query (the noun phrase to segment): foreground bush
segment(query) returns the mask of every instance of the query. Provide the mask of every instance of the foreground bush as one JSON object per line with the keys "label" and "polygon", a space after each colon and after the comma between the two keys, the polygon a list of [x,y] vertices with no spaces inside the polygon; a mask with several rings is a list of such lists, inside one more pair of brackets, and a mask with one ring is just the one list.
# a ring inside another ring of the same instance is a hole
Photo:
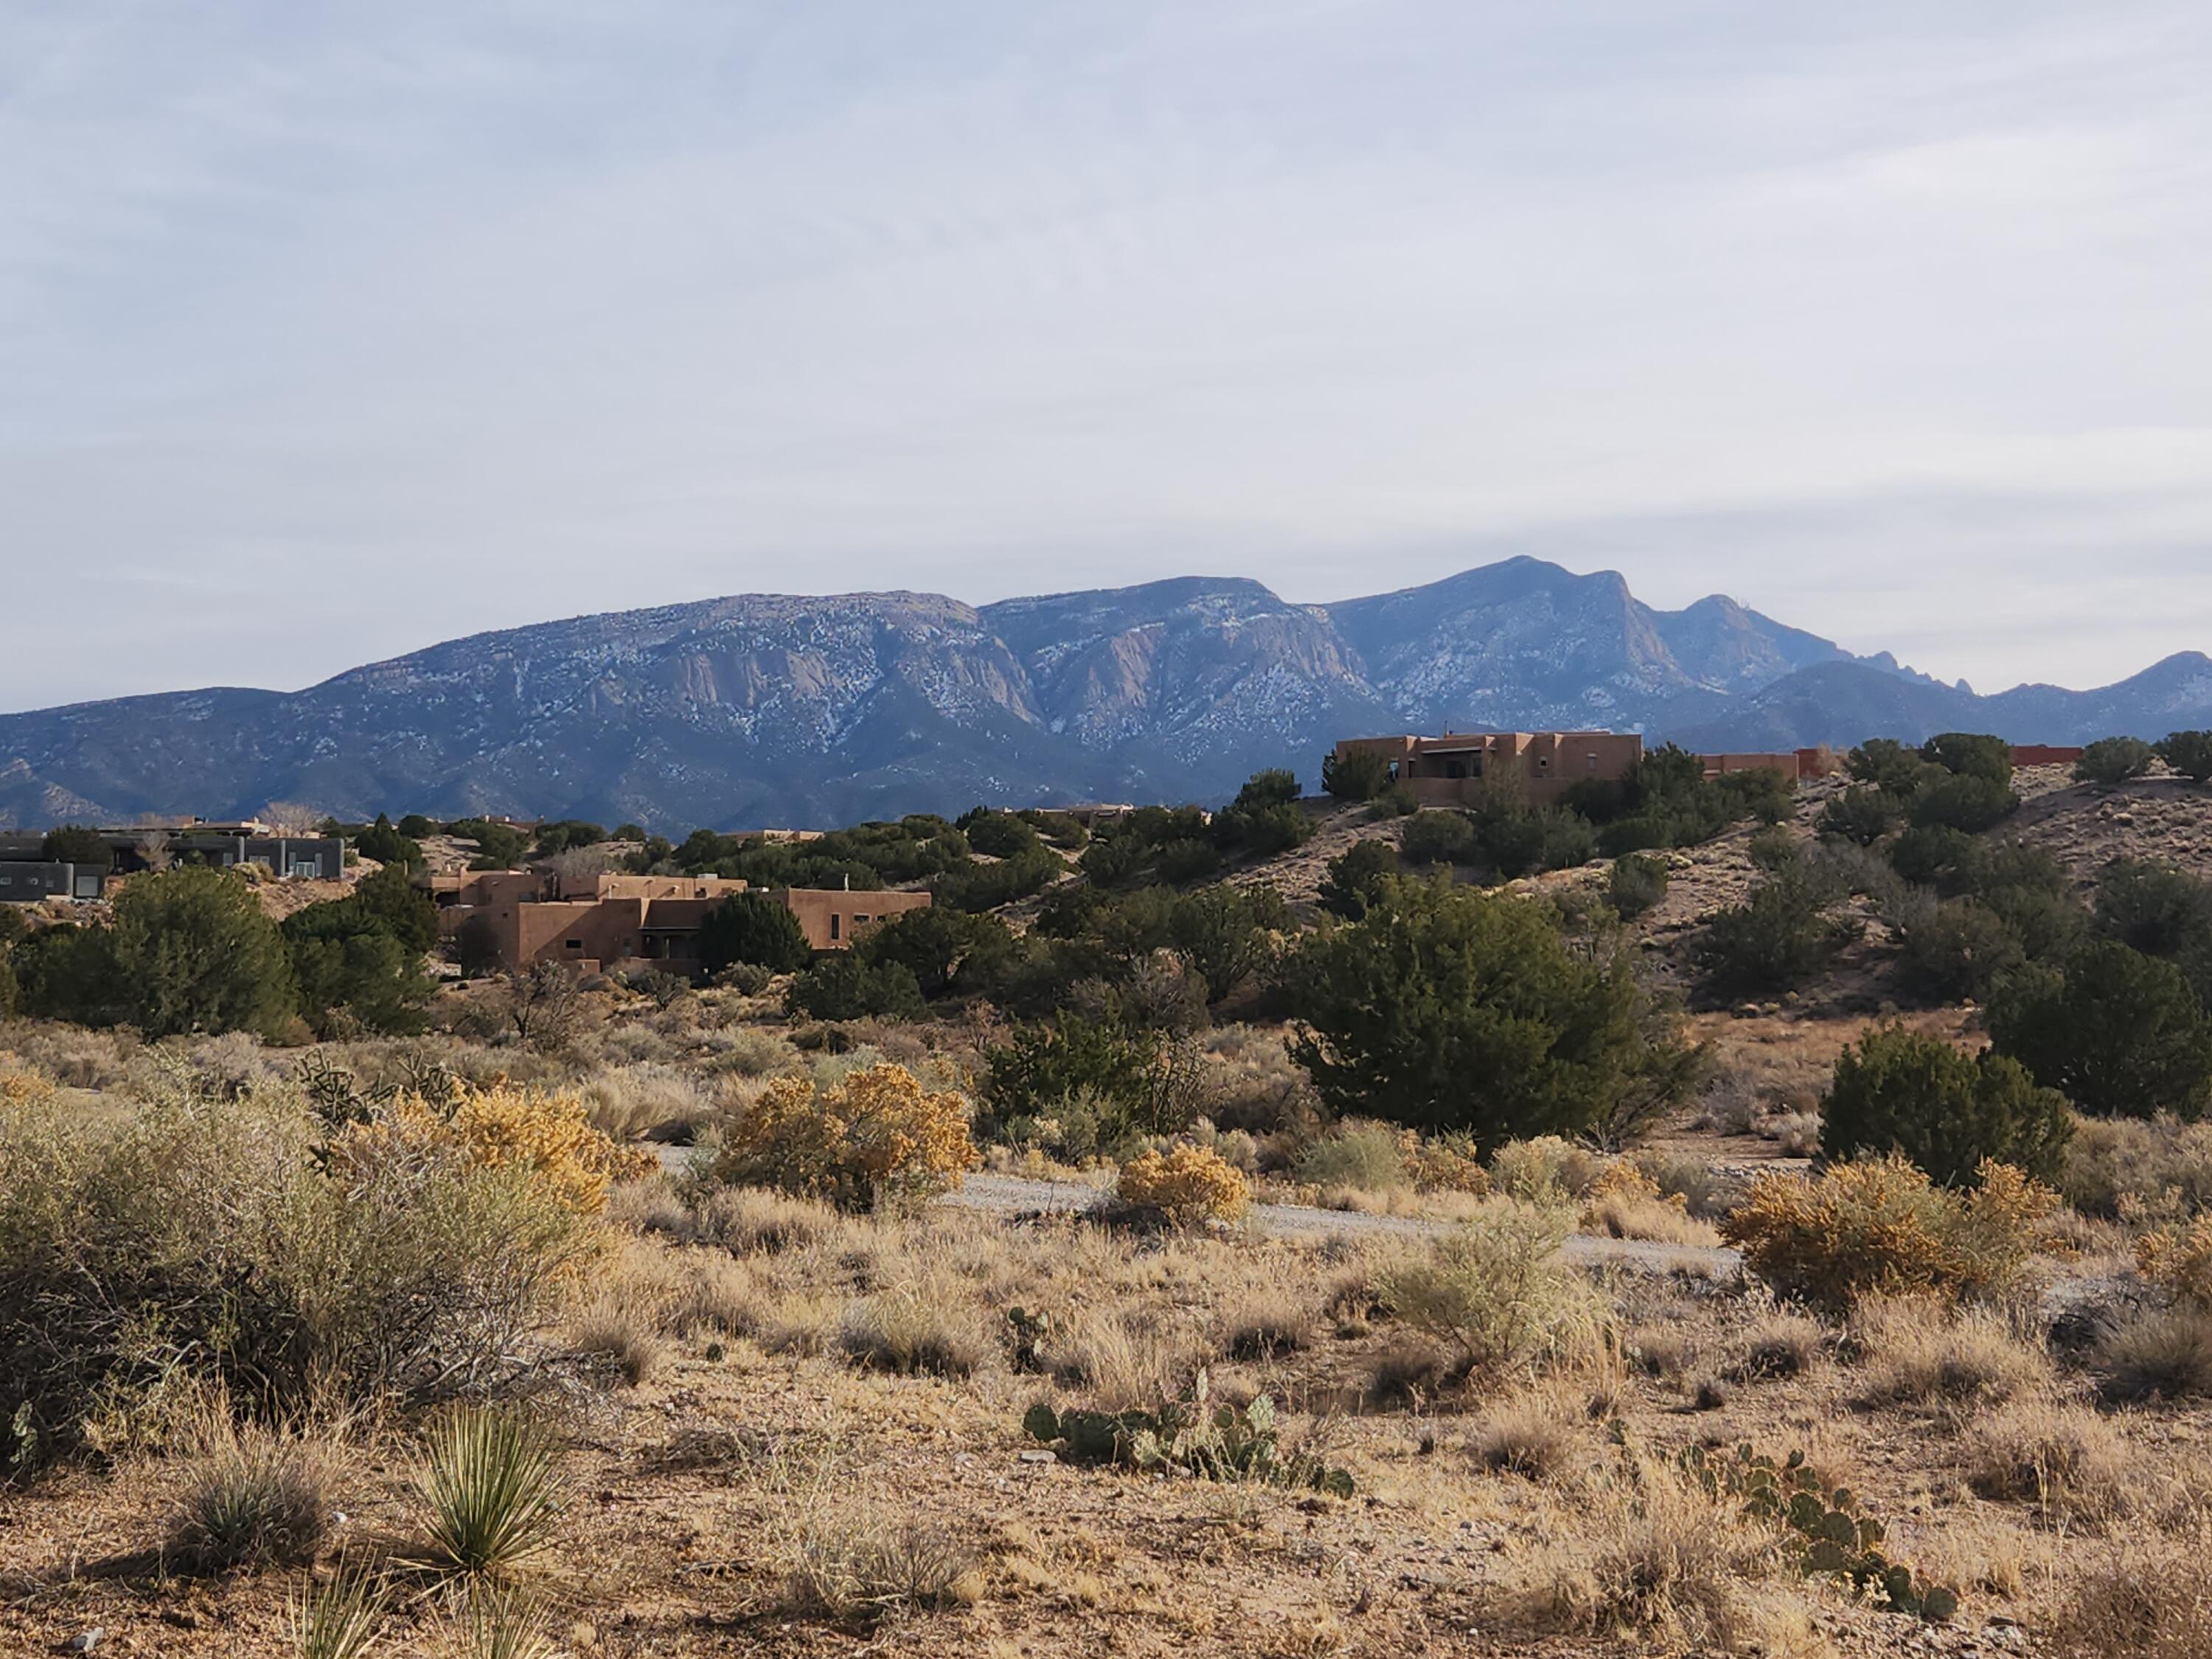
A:
{"label": "foreground bush", "polygon": [[1749,1267],[1780,1292],[1837,1310],[1869,1292],[1959,1296],[1998,1291],[2014,1283],[2033,1250],[2032,1224],[2057,1207],[2057,1195],[2008,1166],[1985,1163],[1976,1172],[1978,1184],[1969,1192],[1936,1188],[1924,1171],[1894,1156],[1835,1167],[1817,1182],[1771,1171],[1754,1179],[1743,1202],[1722,1224],[1723,1235],[1743,1251]]}
{"label": "foreground bush", "polygon": [[1211,1220],[1231,1221],[1242,1215],[1249,1205],[1249,1189],[1243,1174],[1209,1148],[1180,1145],[1166,1152],[1148,1150],[1122,1165],[1115,1188],[1116,1200],[1129,1208],[1158,1211],[1178,1225],[1197,1225]]}
{"label": "foreground bush", "polygon": [[2018,1062],[1990,1052],[1970,1057],[1938,1037],[1894,1027],[1874,1032],[1838,1057],[1831,1087],[1821,1105],[1821,1155],[1837,1162],[1870,1153],[1900,1152],[1938,1183],[1955,1185],[1969,1182],[1987,1161],[2014,1166],[2046,1182],[2057,1177],[2070,1128],[2064,1101],[2055,1091],[2039,1088]]}
{"label": "foreground bush", "polygon": [[240,1431],[225,1420],[215,1444],[204,1450],[179,1496],[167,1540],[167,1552],[202,1573],[261,1565],[289,1565],[312,1559],[327,1530],[331,1507],[330,1471],[323,1449],[297,1438],[257,1427]]}
{"label": "foreground bush", "polygon": [[929,1091],[902,1065],[881,1064],[855,1072],[827,1089],[802,1076],[773,1079],[757,1102],[729,1128],[711,1172],[714,1180],[774,1188],[856,1211],[922,1198],[953,1187],[981,1160],[971,1135],[968,1102],[958,1092]]}
{"label": "foreground bush", "polygon": [[1500,1203],[1495,1210],[1439,1242],[1427,1259],[1402,1265],[1382,1274],[1378,1287],[1382,1301],[1410,1326],[1455,1346],[1468,1365],[1492,1370],[1583,1358],[1595,1353],[1607,1328],[1607,1316],[1589,1281],[1559,1256],[1571,1223],[1571,1212]]}
{"label": "foreground bush", "polygon": [[83,1447],[116,1451],[167,1442],[204,1391],[220,1388],[245,1411],[281,1415],[317,1402],[358,1403],[388,1395],[415,1403],[508,1384],[528,1363],[530,1339],[552,1319],[576,1273],[605,1241],[585,1190],[563,1190],[520,1148],[494,1161],[471,1149],[503,1144],[493,1127],[423,1129],[412,1112],[390,1121],[379,1110],[338,1137],[288,1091],[220,1101],[181,1086],[112,1129],[60,1118],[38,1097],[0,1097],[0,1464],[19,1474]]}

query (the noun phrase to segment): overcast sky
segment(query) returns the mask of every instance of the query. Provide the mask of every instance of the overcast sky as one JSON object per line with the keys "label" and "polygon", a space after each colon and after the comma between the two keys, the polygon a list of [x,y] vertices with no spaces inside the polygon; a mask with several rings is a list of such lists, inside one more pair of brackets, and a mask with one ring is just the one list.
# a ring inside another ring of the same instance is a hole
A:
{"label": "overcast sky", "polygon": [[1719,590],[1788,621],[1990,690],[2024,679],[2101,684],[2212,635],[2212,8],[2178,3],[1498,0],[520,0],[207,1],[8,0],[0,38],[0,708],[210,683],[295,686],[458,633],[735,592],[920,587],[974,600],[1190,573],[1252,574],[1299,601],[1383,591],[1518,552],[1626,572],[1641,597],[1669,606]]}

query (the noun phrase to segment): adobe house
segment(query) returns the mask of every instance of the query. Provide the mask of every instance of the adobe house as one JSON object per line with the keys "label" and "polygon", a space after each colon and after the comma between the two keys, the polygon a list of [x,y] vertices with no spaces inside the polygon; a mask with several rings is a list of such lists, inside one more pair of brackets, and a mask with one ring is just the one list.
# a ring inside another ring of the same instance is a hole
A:
{"label": "adobe house", "polygon": [[[509,969],[541,961],[560,961],[594,972],[631,963],[664,964],[675,972],[696,971],[701,922],[712,907],[749,889],[745,880],[712,877],[599,874],[591,897],[562,897],[550,874],[526,870],[428,877],[426,883],[440,907],[441,936],[452,939],[472,926],[486,929],[499,966]],[[810,945],[817,951],[844,950],[866,928],[885,916],[929,906],[929,893],[777,889],[765,894],[798,916]]]}
{"label": "adobe house", "polygon": [[1553,802],[1571,784],[1589,779],[1620,780],[1634,772],[1644,755],[1641,734],[1604,732],[1528,732],[1445,733],[1433,738],[1412,735],[1346,739],[1334,746],[1339,760],[1356,753],[1376,753],[1388,759],[1391,781],[1407,785],[1423,805],[1472,805],[1480,798],[1485,781],[1510,777],[1528,801]]}

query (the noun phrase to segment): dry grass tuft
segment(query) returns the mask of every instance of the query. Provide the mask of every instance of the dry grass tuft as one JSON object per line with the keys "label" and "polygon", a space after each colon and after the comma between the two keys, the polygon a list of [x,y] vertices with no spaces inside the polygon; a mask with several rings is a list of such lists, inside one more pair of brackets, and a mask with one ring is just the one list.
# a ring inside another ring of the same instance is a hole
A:
{"label": "dry grass tuft", "polygon": [[2051,1516],[2069,1521],[2108,1519],[2130,1508],[2132,1498],[2144,1490],[2140,1457],[2115,1425],[2087,1407],[2039,1399],[2016,1401],[1975,1425],[1966,1442],[1965,1462],[1968,1484],[1979,1496],[1997,1500],[2033,1502]]}
{"label": "dry grass tuft", "polygon": [[722,1187],[705,1192],[692,1208],[683,1236],[691,1242],[714,1244],[737,1255],[782,1252],[820,1243],[836,1235],[845,1221],[830,1205],[757,1187]]}
{"label": "dry grass tuft", "polygon": [[568,1328],[568,1347],[577,1356],[610,1364],[626,1385],[635,1387],[658,1372],[667,1354],[659,1332],[662,1316],[632,1297],[609,1292],[594,1298],[574,1316]]}
{"label": "dry grass tuft", "polygon": [[973,1554],[940,1524],[912,1516],[885,1523],[851,1511],[817,1509],[781,1541],[782,1606],[793,1613],[842,1620],[872,1618],[920,1610],[971,1605],[981,1598],[984,1581]]}
{"label": "dry grass tuft", "polygon": [[1370,1372],[1368,1396],[1376,1406],[1419,1405],[1434,1398],[1443,1384],[1449,1370],[1449,1357],[1438,1344],[1415,1334],[1395,1333],[1373,1360]]}
{"label": "dry grass tuft", "polygon": [[897,1374],[965,1377],[981,1369],[996,1350],[963,1286],[947,1277],[930,1273],[909,1284],[888,1290],[847,1309],[837,1337],[842,1351],[855,1364]]}
{"label": "dry grass tuft", "polygon": [[1816,1322],[1802,1315],[1779,1314],[1760,1320],[1745,1334],[1741,1353],[1729,1368],[1729,1374],[1738,1381],[1748,1381],[1795,1376],[1811,1370],[1825,1356],[1828,1333]]}
{"label": "dry grass tuft", "polygon": [[2203,1535],[2171,1540],[2151,1534],[2135,1540],[2123,1557],[2099,1564],[2076,1577],[2057,1613],[2043,1634],[2046,1650],[2074,1659],[2203,1659],[2212,1653],[2212,1585],[2203,1575],[2203,1564],[2212,1540]]}
{"label": "dry grass tuft", "polygon": [[1863,1397],[1875,1405],[1944,1406],[1958,1410],[1996,1404],[2047,1388],[2052,1381],[2052,1365],[2042,1348],[2024,1340],[2003,1315],[1984,1307],[1956,1310],[1927,1298],[1877,1298],[1863,1303],[1852,1321],[1851,1334],[1863,1359]]}
{"label": "dry grass tuft", "polygon": [[2100,1338],[2094,1355],[2100,1376],[2100,1392],[2106,1401],[2116,1403],[2197,1398],[2212,1395],[2212,1313],[2185,1307],[2142,1312],[2113,1326]]}
{"label": "dry grass tuft", "polygon": [[1476,1461],[1492,1472],[1513,1474],[1538,1481],[1556,1479],[1571,1470],[1583,1445],[1583,1414],[1573,1403],[1555,1394],[1543,1393],[1522,1396],[1496,1408],[1486,1416],[1469,1444]]}
{"label": "dry grass tuft", "polygon": [[1231,1358],[1246,1361],[1265,1360],[1304,1349],[1313,1342],[1316,1323],[1315,1312],[1307,1303],[1289,1292],[1276,1291],[1259,1293],[1230,1311],[1223,1319],[1220,1352]]}
{"label": "dry grass tuft", "polygon": [[1177,1399],[1192,1379],[1197,1360],[1188,1346],[1138,1309],[1079,1309],[1040,1353],[1040,1364],[1060,1382],[1084,1388],[1092,1406],[1109,1411],[1156,1407],[1162,1401]]}
{"label": "dry grass tuft", "polygon": [[1567,1539],[1547,1577],[1534,1589],[1531,1609],[1540,1624],[1578,1633],[1635,1641],[1643,1647],[1686,1653],[1772,1650],[1775,1612],[1753,1589],[1773,1575],[1777,1563],[1770,1535],[1743,1520],[1732,1504],[1718,1503],[1672,1464],[1645,1463],[1628,1480],[1607,1482],[1577,1507],[1581,1535]]}

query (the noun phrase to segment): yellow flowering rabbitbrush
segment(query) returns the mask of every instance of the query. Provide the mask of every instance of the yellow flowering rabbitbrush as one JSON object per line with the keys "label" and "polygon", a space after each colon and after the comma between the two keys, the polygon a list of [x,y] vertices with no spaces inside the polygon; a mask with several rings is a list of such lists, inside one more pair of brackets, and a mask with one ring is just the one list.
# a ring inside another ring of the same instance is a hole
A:
{"label": "yellow flowering rabbitbrush", "polygon": [[1116,1197],[1131,1208],[1158,1210],[1178,1225],[1198,1225],[1208,1220],[1232,1221],[1243,1213],[1250,1203],[1249,1188],[1242,1173],[1210,1149],[1184,1144],[1163,1153],[1151,1149],[1124,1164],[1117,1181]]}
{"label": "yellow flowering rabbitbrush", "polygon": [[769,1186],[860,1211],[889,1201],[912,1201],[951,1188],[981,1161],[970,1131],[969,1102],[956,1091],[927,1091],[906,1066],[886,1062],[859,1070],[826,1089],[799,1075],[776,1078],[728,1131],[713,1171],[715,1179],[742,1184]]}
{"label": "yellow flowering rabbitbrush", "polygon": [[603,1212],[611,1182],[648,1171],[651,1154],[618,1146],[588,1123],[583,1102],[573,1093],[522,1090],[502,1079],[483,1087],[459,1085],[450,1115],[415,1095],[400,1096],[368,1124],[350,1126],[332,1152],[340,1160],[360,1158],[372,1150],[454,1152],[483,1168],[526,1167],[568,1207],[586,1215]]}

